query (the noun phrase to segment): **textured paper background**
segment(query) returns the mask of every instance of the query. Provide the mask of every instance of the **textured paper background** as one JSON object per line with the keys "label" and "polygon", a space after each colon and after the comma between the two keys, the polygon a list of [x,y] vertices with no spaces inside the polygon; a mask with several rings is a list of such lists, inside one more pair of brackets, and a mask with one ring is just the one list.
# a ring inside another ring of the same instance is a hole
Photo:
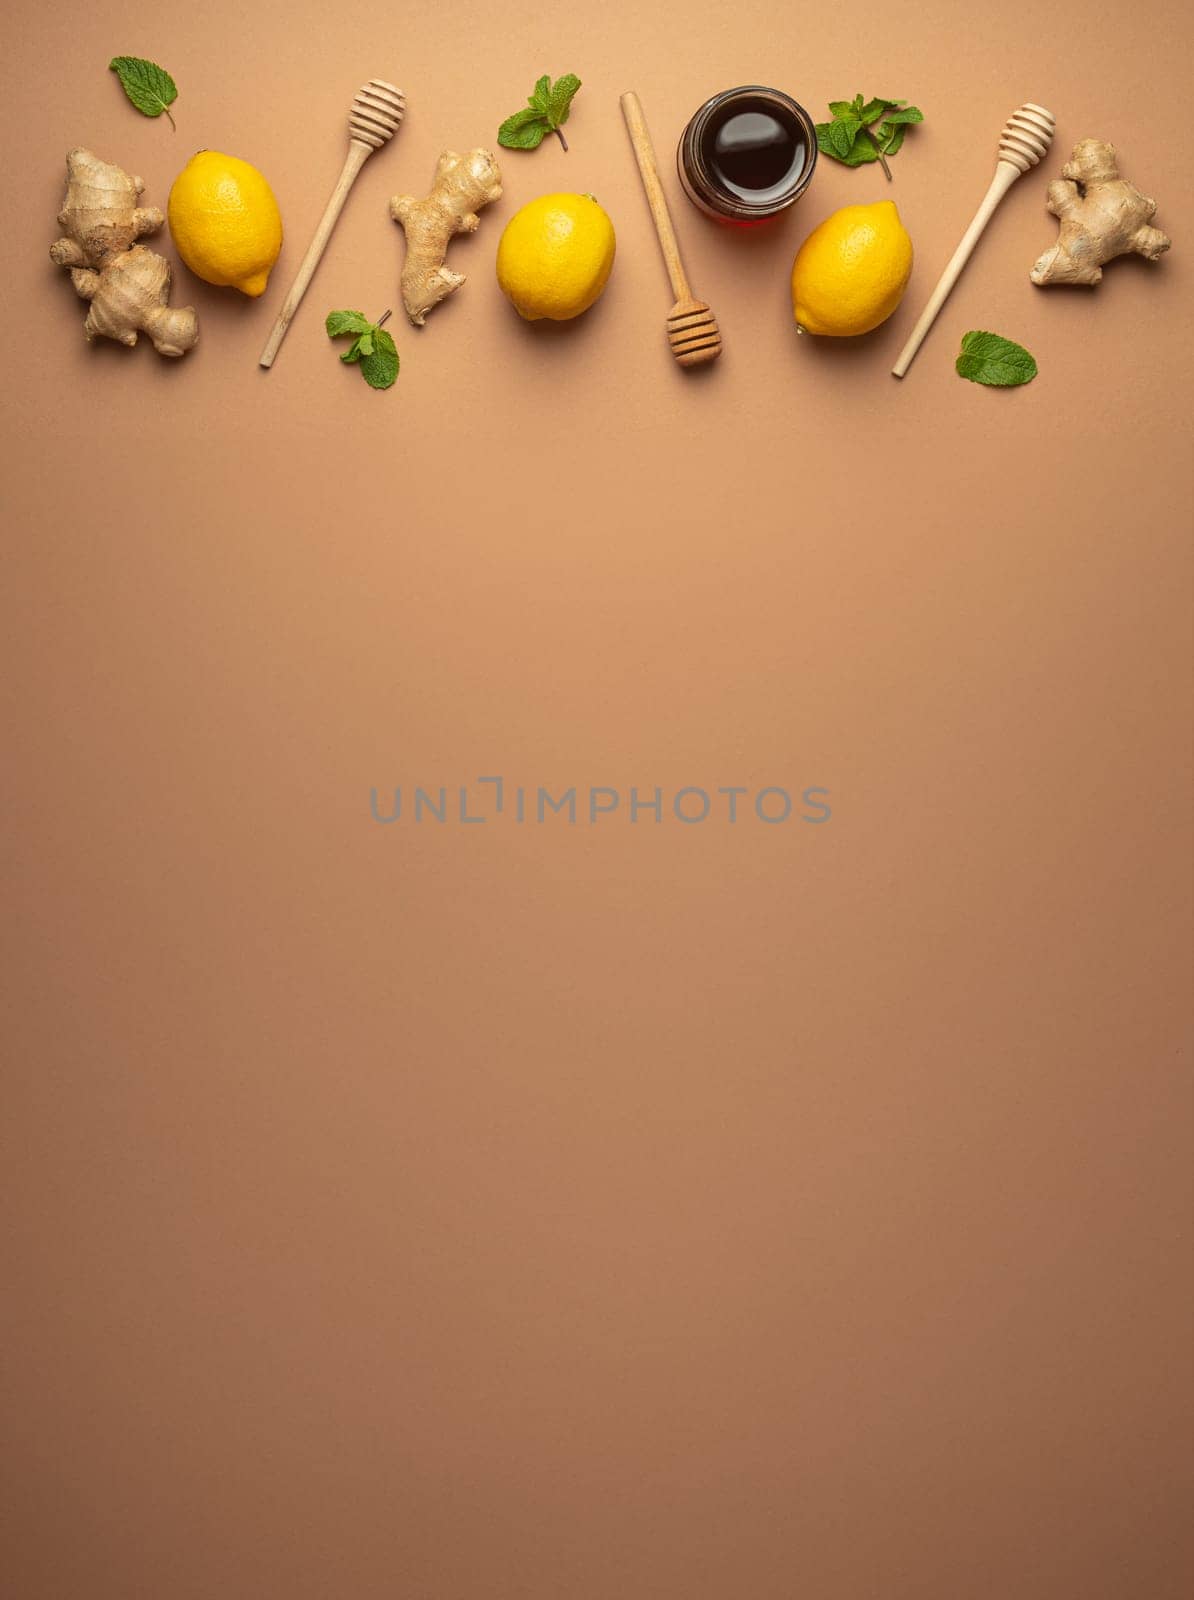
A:
{"label": "textured paper background", "polygon": [[[14,0],[3,53],[6,829],[5,1590],[17,1600],[728,1600],[1174,1600],[1189,1593],[1189,414],[1191,210],[1186,7],[1060,3],[1026,12],[937,1],[902,8],[376,5],[37,6]],[[202,346],[182,363],[82,343],[83,308],[48,258],[66,148],[81,142],[145,175],[152,204],[202,144],[253,159],[275,183],[288,235],[275,281],[258,304],[180,278],[202,317]],[[681,204],[669,159],[684,120],[710,92],[760,78],[814,107],[854,90],[907,93],[929,114],[885,182],[825,164],[798,211],[772,230],[731,237]],[[1110,136],[1177,243],[1160,267],[1121,263],[1096,293],[1034,291],[1026,270],[1054,234],[1037,174],[1014,191],[906,383],[887,368],[989,178],[997,129],[1023,98],[1056,110],[1058,164],[1079,136]],[[580,72],[572,151],[506,157],[507,197],[452,254],[471,281],[419,336],[396,324],[404,371],[387,396],[338,366],[320,323],[331,306],[396,306],[400,242],[387,197],[426,188],[438,149],[489,141],[541,70]],[[492,773],[532,785],[825,785],[830,825],[375,826],[369,786],[454,784]],[[916,243],[915,278],[899,315],[868,341],[796,346],[786,276],[802,234],[837,204],[892,195]],[[521,201],[558,186],[594,190],[616,220],[620,256],[601,306],[570,329],[522,326],[491,279],[499,230]],[[643,94],[696,285],[721,316],[726,360],[695,381],[672,369],[661,340],[669,298],[616,105],[628,86]],[[371,73],[407,89],[409,123],[364,173],[312,293],[271,375],[255,359],[342,158],[344,108]],[[952,375],[959,335],[977,325],[1022,339],[1042,368],[1026,391],[987,393]],[[177,134],[132,112],[104,65],[116,51],[157,56],[181,84]]]}

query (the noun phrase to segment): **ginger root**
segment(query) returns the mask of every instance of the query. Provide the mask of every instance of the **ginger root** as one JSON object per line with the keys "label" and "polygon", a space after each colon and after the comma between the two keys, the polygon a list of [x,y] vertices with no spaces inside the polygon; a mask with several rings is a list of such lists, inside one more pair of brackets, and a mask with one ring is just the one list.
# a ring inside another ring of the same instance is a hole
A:
{"label": "ginger root", "polygon": [[424,326],[426,314],[467,280],[444,265],[449,240],[456,234],[475,232],[479,225],[479,211],[502,196],[501,175],[494,155],[480,147],[462,156],[450,150],[442,153],[437,164],[433,189],[424,199],[396,195],[390,203],[391,216],[402,226],[406,237],[406,257],[400,282],[405,311],[414,326]]}
{"label": "ginger root", "polygon": [[136,241],[160,229],[165,218],[159,209],[136,204],[145,187],[140,179],[80,148],[67,155],[68,184],[65,200],[57,220],[67,233],[51,246],[50,257],[56,264],[69,268],[76,293],[90,304],[83,332],[90,343],[101,335],[133,347],[141,330],[147,333],[160,355],[179,358],[197,343],[198,320],[193,307],[171,308],[168,303],[172,280],[171,266],[164,258]]}
{"label": "ginger root", "polygon": [[1029,276],[1034,284],[1066,283],[1096,285],[1102,280],[1102,265],[1125,253],[1137,253],[1154,262],[1171,245],[1170,238],[1150,225],[1157,205],[1119,175],[1115,146],[1099,139],[1085,139],[1076,145],[1060,179],[1049,184],[1046,207],[1061,222],[1057,243],[1038,258]]}

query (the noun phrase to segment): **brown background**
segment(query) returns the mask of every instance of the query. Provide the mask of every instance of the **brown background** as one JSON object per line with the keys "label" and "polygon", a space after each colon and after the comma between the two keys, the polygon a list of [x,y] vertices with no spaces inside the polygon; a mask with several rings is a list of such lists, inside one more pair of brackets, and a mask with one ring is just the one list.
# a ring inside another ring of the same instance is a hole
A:
{"label": "brown background", "polygon": [[[16,0],[4,47],[7,827],[6,1592],[21,1600],[254,1597],[444,1600],[1172,1600],[1189,1593],[1188,882],[1190,203],[1185,6],[907,7],[361,5],[47,6]],[[668,297],[616,105],[637,86],[667,165],[685,117],[711,92],[761,78],[814,107],[856,90],[907,93],[929,116],[896,163],[896,184],[825,164],[795,215],[751,237],[726,235],[676,201],[694,280],[720,313],[728,350],[719,370],[685,379],[662,345]],[[276,185],[288,242],[263,302],[180,280],[202,315],[202,346],[182,363],[82,342],[83,307],[48,258],[66,148],[81,142],[145,175],[152,204],[201,144],[253,159]],[[1039,173],[1017,187],[905,384],[887,368],[990,175],[996,131],[1023,98],[1056,110],[1059,161],[1079,136],[1112,137],[1177,244],[1159,268],[1122,262],[1096,293],[1032,290],[1026,270],[1054,236]],[[542,69],[582,75],[572,150],[504,157],[507,196],[452,253],[471,281],[418,335],[395,322],[404,370],[386,396],[338,365],[320,324],[328,308],[396,306],[400,239],[385,210],[393,191],[424,192],[439,148],[488,142]],[[828,786],[830,825],[374,826],[368,788],[467,782],[486,772],[528,784]],[[786,275],[803,233],[836,205],[892,194],[918,258],[906,305],[870,340],[796,345]],[[567,329],[522,326],[492,282],[497,236],[518,203],[558,186],[595,191],[617,223],[619,260],[601,306]],[[406,87],[411,114],[396,143],[370,165],[273,374],[255,358],[341,160],[347,100],[375,72]],[[1022,339],[1042,368],[1025,391],[984,392],[951,372],[960,333],[977,325]],[[181,83],[177,131],[135,115],[104,66],[115,51],[158,57]]]}

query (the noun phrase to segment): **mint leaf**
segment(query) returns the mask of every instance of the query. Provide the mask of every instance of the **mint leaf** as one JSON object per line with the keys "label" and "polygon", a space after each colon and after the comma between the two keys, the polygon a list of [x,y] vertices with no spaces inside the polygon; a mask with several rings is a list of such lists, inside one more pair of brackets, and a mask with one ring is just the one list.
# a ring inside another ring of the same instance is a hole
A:
{"label": "mint leaf", "polygon": [[888,122],[884,121],[876,128],[872,132],[884,154],[893,155],[897,153],[901,147],[907,130],[906,125],[891,126]]}
{"label": "mint leaf", "polygon": [[915,124],[923,122],[923,114],[918,108],[910,106],[893,106],[886,114],[885,121],[894,124]]}
{"label": "mint leaf", "polygon": [[822,152],[844,161],[850,152],[861,125],[856,118],[850,116],[817,125],[818,145]]}
{"label": "mint leaf", "polygon": [[395,381],[399,368],[399,360],[393,338],[382,326],[391,313],[387,310],[377,323],[372,323],[358,311],[342,310],[329,313],[324,324],[329,336],[333,338],[354,334],[353,344],[339,357],[344,364],[358,365],[369,386],[376,389],[389,388]]}
{"label": "mint leaf", "polygon": [[[818,151],[850,167],[857,167],[895,154],[902,146],[906,126],[923,121],[923,112],[897,99],[875,97],[865,101],[860,94],[851,101],[838,100],[828,102],[834,120],[816,124]],[[883,162],[889,180],[891,175]]]}
{"label": "mint leaf", "polygon": [[324,322],[328,337],[335,338],[350,332],[356,334],[367,332],[373,325],[360,312],[351,310],[331,311]]}
{"label": "mint leaf", "polygon": [[956,365],[957,374],[971,381],[988,386],[1009,387],[1028,383],[1038,374],[1037,364],[1031,354],[1020,345],[994,333],[972,330],[964,335]]}
{"label": "mint leaf", "polygon": [[116,56],[109,61],[109,69],[116,73],[127,97],[134,107],[147,116],[155,118],[165,113],[172,127],[176,126],[168,107],[177,99],[178,91],[172,76],[158,65],[145,59],[129,56]]}
{"label": "mint leaf", "polygon": [[860,146],[866,146],[866,139],[858,139],[858,146],[855,142],[859,124],[851,120],[850,124],[835,121],[816,123],[816,146],[822,155],[831,155],[835,162],[845,162],[851,166],[856,164],[850,160],[850,151]]}
{"label": "mint leaf", "polygon": [[877,161],[879,157],[879,153],[872,139],[862,132],[856,139],[849,153],[844,157],[840,158],[847,167],[855,168],[861,165]]}
{"label": "mint leaf", "polygon": [[548,133],[555,132],[564,150],[568,151],[568,143],[561,130],[562,124],[569,119],[572,99],[581,86],[580,79],[573,74],[565,74],[553,84],[549,75],[540,76],[526,106],[506,119],[499,127],[498,141],[505,149],[537,149]]}
{"label": "mint leaf", "polygon": [[557,80],[552,87],[549,98],[548,117],[553,131],[569,119],[572,98],[581,87],[581,80],[573,74],[566,74]]}
{"label": "mint leaf", "polygon": [[367,383],[374,389],[387,389],[393,385],[398,375],[400,363],[394,342],[390,334],[379,327],[375,332],[372,352],[364,355],[361,364],[361,371]]}
{"label": "mint leaf", "polygon": [[536,149],[550,131],[545,115],[529,108],[516,113],[501,124],[498,133],[498,143],[507,149]]}

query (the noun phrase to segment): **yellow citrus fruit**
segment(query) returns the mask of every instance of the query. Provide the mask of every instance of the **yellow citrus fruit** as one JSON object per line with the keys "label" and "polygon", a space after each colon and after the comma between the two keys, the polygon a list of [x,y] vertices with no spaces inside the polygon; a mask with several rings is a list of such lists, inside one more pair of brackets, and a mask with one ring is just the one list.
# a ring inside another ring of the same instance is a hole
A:
{"label": "yellow citrus fruit", "polygon": [[282,222],[274,194],[261,172],[246,161],[207,149],[196,154],[176,178],[168,199],[168,224],[175,245],[186,266],[205,282],[220,286],[233,286],[252,298],[263,294],[282,245]]}
{"label": "yellow citrus fruit", "polygon": [[591,195],[560,193],[544,196],[523,206],[508,222],[497,249],[497,274],[499,285],[521,316],[529,320],[570,320],[590,308],[602,294],[613,266],[616,244],[615,231],[608,215]]}
{"label": "yellow citrus fruit", "polygon": [[912,244],[892,201],[884,201],[869,205],[853,205],[839,209],[819,225],[802,244],[793,264],[791,283],[794,315],[800,331],[837,338],[864,334],[879,326],[895,311],[905,291],[912,267]]}

